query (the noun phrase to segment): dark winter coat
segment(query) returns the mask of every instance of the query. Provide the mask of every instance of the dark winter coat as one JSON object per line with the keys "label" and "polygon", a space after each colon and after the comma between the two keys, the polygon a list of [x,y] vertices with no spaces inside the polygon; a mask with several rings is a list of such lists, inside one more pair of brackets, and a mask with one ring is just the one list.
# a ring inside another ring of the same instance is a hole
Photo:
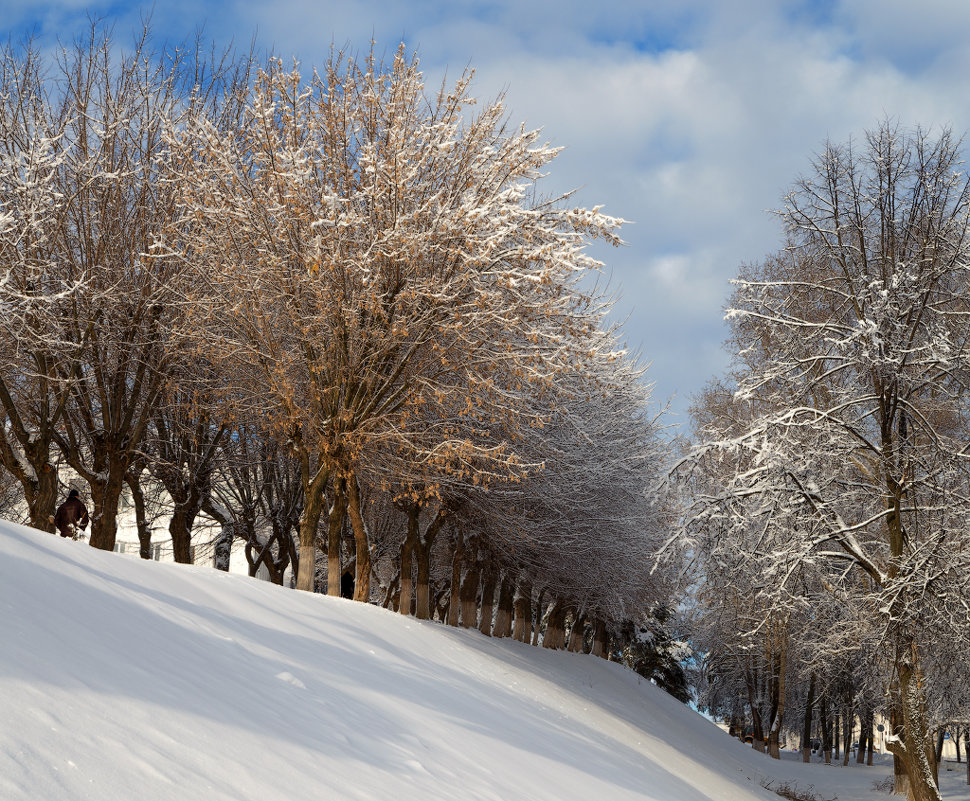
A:
{"label": "dark winter coat", "polygon": [[74,535],[74,527],[83,530],[87,525],[89,521],[88,511],[82,501],[77,496],[71,496],[57,510],[54,517],[54,522],[62,537],[70,537]]}

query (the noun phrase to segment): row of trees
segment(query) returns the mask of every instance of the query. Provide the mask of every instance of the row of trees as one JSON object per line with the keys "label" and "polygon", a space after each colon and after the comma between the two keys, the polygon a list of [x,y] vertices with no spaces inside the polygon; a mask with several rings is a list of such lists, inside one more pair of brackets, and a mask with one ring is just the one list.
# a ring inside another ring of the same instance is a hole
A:
{"label": "row of trees", "polygon": [[500,99],[475,108],[468,73],[428,94],[416,60],[401,49],[388,61],[333,52],[319,71],[188,49],[154,56],[147,34],[123,57],[97,29],[52,64],[10,45],[0,55],[0,465],[0,503],[22,502],[29,523],[47,531],[65,466],[89,488],[93,547],[113,548],[121,503],[130,498],[146,558],[155,517],[166,516],[177,562],[209,547],[224,570],[234,538],[243,538],[250,569],[296,585],[522,640],[616,656],[684,696],[683,649],[669,637],[667,602],[686,556],[699,586],[695,638],[705,654],[702,703],[750,726],[775,756],[786,731],[852,733],[852,719],[871,731],[874,712],[888,713],[899,788],[918,800],[937,799],[935,729],[966,717],[960,655],[968,635],[967,341],[970,191],[953,138],[881,126],[860,145],[828,146],[785,202],[786,249],[741,272],[729,316],[736,361],[693,405],[695,446],[674,471],[682,507],[656,488],[669,448],[652,416],[642,368],[604,324],[609,302],[585,280],[599,266],[584,250],[593,238],[617,244],[621,220],[540,193],[542,173],[557,153],[534,132],[509,125]]}
{"label": "row of trees", "polygon": [[[647,614],[670,592],[663,578],[643,569],[668,523],[667,503],[649,491],[664,452],[642,369],[603,322],[609,302],[582,282],[600,266],[584,250],[593,238],[617,244],[621,220],[540,193],[539,179],[557,152],[532,131],[509,125],[500,99],[475,108],[469,73],[429,94],[415,58],[400,48],[389,61],[334,51],[320,70],[205,52],[201,46],[153,54],[147,34],[122,56],[98,29],[49,64],[28,47],[0,52],[0,410],[0,463],[20,487],[30,524],[48,531],[64,464],[87,485],[92,507],[91,546],[114,548],[120,503],[130,497],[147,557],[153,517],[165,512],[177,562],[208,543],[224,568],[233,537],[243,537],[252,571],[263,566],[280,583],[289,570],[298,589],[345,592],[422,617],[433,615],[524,639],[543,621],[546,645],[586,647],[605,654],[607,637]],[[215,538],[197,533],[203,518],[222,524]]]}
{"label": "row of trees", "polygon": [[965,659],[970,626],[966,603],[970,573],[970,495],[968,411],[970,407],[970,184],[960,165],[959,144],[947,130],[936,136],[885,123],[858,142],[827,146],[791,192],[780,215],[788,234],[785,250],[741,271],[728,314],[735,358],[732,370],[697,399],[694,410],[696,449],[678,470],[689,493],[685,539],[703,576],[703,616],[712,703],[742,705],[775,753],[782,728],[798,729],[807,708],[806,739],[810,736],[811,710],[818,710],[825,732],[833,715],[870,721],[873,709],[883,709],[892,723],[887,745],[897,760],[896,790],[920,801],[938,798],[934,728],[966,717]]}

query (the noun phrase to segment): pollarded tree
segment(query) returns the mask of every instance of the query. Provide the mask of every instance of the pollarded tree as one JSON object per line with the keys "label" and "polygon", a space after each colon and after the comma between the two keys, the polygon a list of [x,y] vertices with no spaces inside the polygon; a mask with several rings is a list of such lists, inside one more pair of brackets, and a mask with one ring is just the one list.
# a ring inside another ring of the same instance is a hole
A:
{"label": "pollarded tree", "polygon": [[163,136],[166,127],[203,108],[210,112],[225,75],[205,70],[199,48],[178,51],[171,57],[151,52],[149,32],[145,30],[128,53],[118,55],[108,34],[94,26],[88,36],[63,53],[59,62],[59,112],[65,119],[66,159],[58,174],[57,190],[70,199],[51,243],[60,276],[83,283],[59,311],[57,334],[76,348],[75,359],[58,365],[60,379],[71,388],[57,441],[67,463],[90,484],[92,507],[91,546],[110,550],[114,545],[119,501],[128,474],[140,458],[140,448],[159,404],[185,321],[185,271],[182,261],[172,258],[161,236],[170,228],[176,194],[167,169],[168,151]]}
{"label": "pollarded tree", "polygon": [[5,422],[0,429],[0,462],[21,486],[32,527],[53,532],[52,516],[57,499],[58,478],[52,455],[54,436],[62,418],[71,385],[62,379],[61,369],[76,359],[78,344],[63,337],[58,320],[86,276],[62,274],[56,242],[72,197],[60,184],[60,175],[66,167],[70,145],[67,127],[71,120],[68,110],[55,108],[47,95],[41,60],[29,45],[20,51],[7,44],[0,52],[0,310],[0,408]]}
{"label": "pollarded tree", "polygon": [[[518,411],[495,403],[492,370],[516,373],[520,385],[553,381],[574,348],[572,333],[588,325],[585,309],[574,293],[575,277],[596,264],[581,250],[588,239],[599,235],[613,242],[618,220],[559,202],[532,202],[534,184],[557,150],[541,143],[537,132],[508,128],[499,101],[471,116],[468,75],[434,97],[426,96],[418,64],[400,49],[390,64],[381,64],[371,55],[360,61],[336,53],[310,81],[272,61],[260,75],[241,125],[225,134],[203,120],[169,142],[182,155],[178,170],[187,236],[184,256],[205,274],[205,295],[213,300],[203,328],[237,380],[264,404],[268,429],[287,442],[301,462],[306,501],[301,526],[301,589],[311,589],[313,555],[326,486],[344,495],[356,538],[356,596],[369,598],[370,556],[356,473],[375,444],[396,437],[398,451],[415,444],[411,459],[470,481],[518,475],[522,470],[510,446],[496,447],[488,436],[406,437],[425,406],[458,396],[469,411],[488,418]],[[500,333],[525,331],[533,340],[533,350],[514,349]]]}
{"label": "pollarded tree", "polygon": [[[965,595],[970,555],[967,538],[970,510],[967,475],[966,377],[970,372],[967,317],[970,306],[970,186],[959,168],[958,144],[947,130],[937,137],[885,124],[866,135],[863,147],[828,145],[813,166],[813,173],[796,184],[781,213],[791,239],[787,252],[741,274],[729,315],[738,347],[736,400],[753,405],[748,423],[729,437],[708,443],[704,451],[736,455],[737,471],[725,477],[720,491],[694,498],[705,511],[693,521],[716,519],[726,525],[750,525],[731,510],[739,498],[756,499],[763,526],[783,529],[790,546],[776,551],[776,582],[790,578],[780,567],[796,559],[832,563],[828,573],[840,598],[872,617],[892,654],[900,725],[888,746],[904,765],[914,799],[939,800],[926,702],[925,651],[939,639],[967,640],[967,621],[948,608],[945,598]],[[812,525],[787,525],[794,510]]]}
{"label": "pollarded tree", "polygon": [[158,177],[161,123],[177,102],[161,62],[145,70],[141,46],[118,66],[111,63],[111,42],[106,36],[92,34],[91,41],[78,43],[65,70],[65,102],[70,118],[71,159],[59,188],[73,198],[56,244],[60,265],[71,276],[86,276],[84,287],[62,319],[63,334],[80,349],[76,363],[64,366],[62,379],[71,384],[71,395],[58,441],[67,463],[90,484],[92,507],[91,546],[111,550],[114,546],[118,506],[126,475],[134,461],[163,387],[169,319],[175,307],[172,278],[150,255],[155,231],[160,229],[167,202]]}

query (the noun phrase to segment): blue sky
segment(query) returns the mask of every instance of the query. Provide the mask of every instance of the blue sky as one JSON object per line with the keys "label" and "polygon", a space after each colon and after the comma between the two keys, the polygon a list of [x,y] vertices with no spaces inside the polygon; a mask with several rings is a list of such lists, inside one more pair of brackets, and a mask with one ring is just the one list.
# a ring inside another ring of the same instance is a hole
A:
{"label": "blue sky", "polygon": [[33,30],[45,47],[74,38],[94,16],[114,24],[116,40],[124,44],[150,13],[157,40],[180,41],[204,26],[207,37],[246,46],[255,38],[258,49],[321,64],[331,43],[364,50],[373,35],[380,49],[393,50],[401,40],[418,51],[429,86],[469,65],[477,70],[473,94],[489,100],[505,89],[511,119],[544,129],[547,138],[566,149],[550,168],[547,192],[579,188],[578,202],[633,221],[624,231],[626,248],[594,248],[619,299],[616,309],[628,342],[649,363],[657,401],[673,397],[672,407],[682,422],[690,396],[725,365],[723,307],[740,264],[757,260],[781,246],[781,229],[770,212],[828,137],[840,142],[891,116],[905,126],[952,127],[962,135],[970,126],[970,4],[963,0],[800,0],[497,0],[335,1],[331,0],[176,0],[148,5],[121,2],[0,0],[6,34],[16,39]]}

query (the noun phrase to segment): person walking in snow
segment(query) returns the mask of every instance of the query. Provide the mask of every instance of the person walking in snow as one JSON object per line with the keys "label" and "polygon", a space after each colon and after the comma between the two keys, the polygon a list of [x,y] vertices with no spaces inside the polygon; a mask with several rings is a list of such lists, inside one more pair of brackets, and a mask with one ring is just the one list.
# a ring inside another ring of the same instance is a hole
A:
{"label": "person walking in snow", "polygon": [[88,511],[79,497],[78,489],[72,489],[69,493],[68,499],[57,509],[53,521],[62,537],[72,537],[77,540],[80,531],[84,530],[89,521]]}

